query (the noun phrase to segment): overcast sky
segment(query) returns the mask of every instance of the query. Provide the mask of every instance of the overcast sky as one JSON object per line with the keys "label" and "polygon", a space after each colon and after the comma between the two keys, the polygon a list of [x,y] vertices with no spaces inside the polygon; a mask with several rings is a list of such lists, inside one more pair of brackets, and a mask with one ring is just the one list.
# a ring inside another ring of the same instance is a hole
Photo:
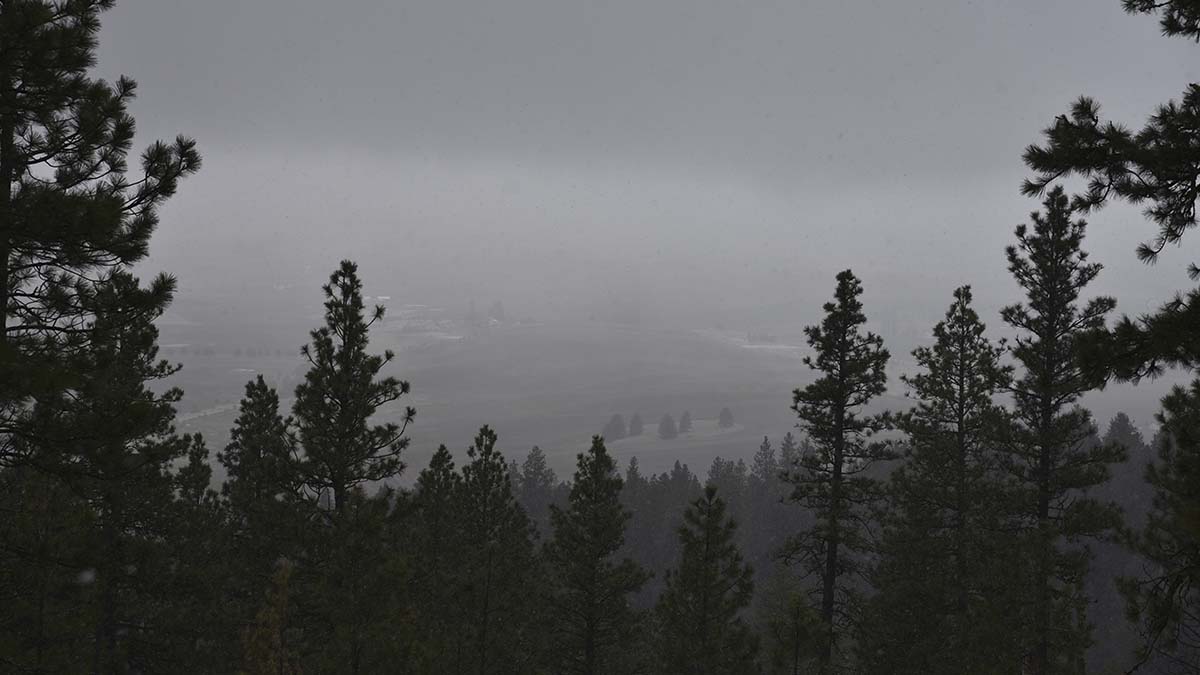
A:
{"label": "overcast sky", "polygon": [[[265,282],[320,280],[343,256],[360,260],[369,287],[416,300],[504,302],[535,313],[570,303],[634,294],[652,304],[702,303],[716,313],[758,307],[815,317],[837,271],[850,266],[865,280],[868,304],[923,320],[940,316],[956,284],[974,283],[985,317],[1014,297],[1002,255],[1013,229],[1038,204],[1019,195],[1021,149],[1080,93],[1096,97],[1110,115],[1135,124],[1198,77],[1196,45],[1160,37],[1154,18],[1124,16],[1117,0],[807,2],[787,0],[736,3],[707,0],[507,0],[503,2],[344,0],[121,0],[105,19],[98,75],[138,80],[139,143],[183,133],[198,138],[206,166],[166,209],[150,267],[176,272],[187,294],[258,288]],[[1108,268],[1095,289],[1116,294],[1126,311],[1141,311],[1185,283],[1186,252],[1171,251],[1155,269],[1137,264],[1132,247],[1153,232],[1133,210],[1114,208],[1093,216],[1089,247]]]}

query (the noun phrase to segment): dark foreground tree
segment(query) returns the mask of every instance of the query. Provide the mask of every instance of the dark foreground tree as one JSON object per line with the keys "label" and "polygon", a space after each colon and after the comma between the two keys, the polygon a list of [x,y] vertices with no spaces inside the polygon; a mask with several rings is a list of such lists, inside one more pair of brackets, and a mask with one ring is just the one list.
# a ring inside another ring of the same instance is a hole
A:
{"label": "dark foreground tree", "polygon": [[[1180,99],[1159,106],[1140,130],[1134,131],[1124,124],[1102,120],[1100,106],[1091,98],[1081,97],[1043,133],[1044,144],[1028,146],[1023,159],[1036,174],[1023,185],[1026,194],[1039,195],[1060,178],[1077,175],[1087,180],[1087,187],[1073,197],[1072,206],[1080,212],[1099,208],[1114,200],[1147,205],[1143,213],[1158,227],[1157,235],[1137,248],[1138,258],[1153,264],[1170,245],[1179,245],[1187,231],[1197,226],[1196,201],[1200,191],[1200,84],[1189,84]],[[1088,343],[1087,365],[1103,374],[1112,374],[1124,379],[1159,374],[1164,366],[1176,365],[1192,370],[1200,365],[1200,298],[1200,290],[1194,289],[1164,304],[1157,312],[1135,318],[1123,317],[1111,331],[1096,330]],[[1164,35],[1197,38],[1200,7],[1194,0],[1122,0],[1129,13],[1158,14]],[[1194,280],[1200,275],[1200,267],[1190,260],[1189,273]]]}
{"label": "dark foreground tree", "polygon": [[1075,349],[1082,334],[1104,327],[1105,316],[1115,307],[1115,300],[1103,296],[1081,304],[1081,293],[1102,269],[1082,249],[1086,223],[1073,219],[1067,196],[1057,187],[1044,200],[1045,214],[1032,213],[1032,231],[1023,224],[1016,229],[1017,245],[1007,248],[1009,269],[1025,293],[1026,303],[1004,307],[1001,318],[1018,332],[1011,352],[1025,371],[1013,385],[1015,425],[1005,464],[1017,482],[1016,524],[1025,529],[1028,566],[1021,589],[1029,590],[1026,619],[1028,652],[1027,669],[1037,674],[1064,672],[1077,668],[1089,640],[1083,583],[1091,553],[1080,542],[1107,533],[1121,523],[1117,506],[1088,497],[1088,490],[1108,480],[1108,464],[1123,460],[1124,449],[1090,442],[1095,430],[1089,412],[1078,405],[1079,398],[1099,385],[1099,381],[1081,365]]}
{"label": "dark foreground tree", "polygon": [[[113,0],[14,0],[0,3],[0,251],[0,427],[0,465],[20,462],[11,443],[19,437],[29,442],[43,432],[27,426],[30,403],[81,385],[78,361],[71,356],[87,350],[94,333],[87,329],[105,289],[116,273],[145,258],[157,220],[157,208],[175,192],[179,179],[198,170],[201,161],[192,141],[181,137],[171,144],[155,143],[141,154],[141,176],[129,176],[127,157],[136,128],[126,109],[135,94],[135,82],[123,77],[113,83],[91,78],[101,14],[113,5]],[[124,303],[121,308],[111,308],[105,321],[135,323],[160,313],[170,300],[175,281],[163,274],[137,293],[108,294],[106,300]]]}
{"label": "dark foreground tree", "polygon": [[860,299],[862,285],[849,269],[838,274],[835,301],[824,305],[825,316],[820,325],[805,328],[809,344],[816,353],[803,361],[821,376],[809,386],[794,391],[793,409],[799,417],[798,427],[805,431],[815,446],[812,452],[800,455],[787,478],[794,485],[790,498],[811,512],[817,521],[785,544],[785,560],[800,565],[803,575],[820,580],[814,593],[826,633],[820,651],[820,671],[827,672],[836,666],[840,640],[852,624],[858,599],[854,580],[862,571],[862,555],[868,548],[869,504],[879,497],[880,485],[867,472],[876,461],[888,455],[880,446],[869,442],[870,435],[886,427],[883,418],[863,415],[863,408],[885,391],[888,354],[879,335],[862,330],[866,320]]}
{"label": "dark foreground tree", "polygon": [[[1023,158],[1036,175],[1025,183],[1026,193],[1036,194],[1061,177],[1075,174],[1088,180],[1086,188],[1072,200],[1079,209],[1100,208],[1113,199],[1146,205],[1145,216],[1157,226],[1158,234],[1137,249],[1138,257],[1152,263],[1172,244],[1178,245],[1197,222],[1196,200],[1200,192],[1200,85],[1193,83],[1186,86],[1180,100],[1161,104],[1137,132],[1122,124],[1102,120],[1100,106],[1092,99],[1080,97],[1067,115],[1061,115],[1044,132],[1044,144],[1029,146]],[[1124,317],[1110,330],[1094,330],[1083,346],[1086,364],[1100,374],[1131,381],[1161,373],[1165,367],[1178,367],[1195,373],[1200,362],[1200,289],[1192,288],[1161,306],[1157,312],[1134,318]],[[1127,13],[1158,15],[1163,34],[1195,40],[1200,33],[1200,5],[1194,0],[1122,0]],[[1154,613],[1133,594],[1133,608],[1147,632],[1143,658],[1162,649],[1180,616],[1162,621],[1144,621]],[[1154,559],[1165,550],[1187,551],[1194,543],[1182,529],[1149,525],[1162,540],[1146,550],[1151,568],[1162,567],[1162,561]],[[1175,494],[1177,511],[1200,510],[1200,497],[1186,491]],[[1174,393],[1164,404],[1163,417],[1173,418],[1176,413],[1167,407],[1181,400]],[[1194,281],[1200,273],[1195,261],[1189,261],[1189,273]],[[1164,469],[1180,457],[1162,460]],[[1173,532],[1185,536],[1171,543]]]}
{"label": "dark foreground tree", "polygon": [[348,260],[342,262],[323,289],[325,296],[325,325],[311,332],[312,343],[301,350],[311,366],[303,381],[296,389],[296,399],[293,410],[304,455],[303,482],[319,499],[329,500],[335,515],[342,512],[353,488],[364,483],[385,480],[398,475],[404,469],[400,456],[409,443],[404,434],[416,411],[410,406],[403,411],[400,423],[371,424],[371,419],[381,407],[396,401],[409,392],[409,384],[390,376],[376,379],[393,357],[391,350],[377,356],[367,353],[369,328],[384,315],[383,306],[376,306],[368,318],[363,304],[362,287],[355,264]]}
{"label": "dark foreground tree", "polygon": [[531,647],[534,616],[530,608],[538,606],[535,580],[539,577],[533,547],[533,527],[514,495],[504,457],[496,447],[496,434],[486,426],[480,430],[468,452],[469,462],[463,467],[458,532],[465,542],[460,562],[461,578],[460,610],[463,621],[454,637],[461,652],[460,671],[480,674],[529,672],[531,661],[539,656]]}
{"label": "dark foreground tree", "polygon": [[408,383],[379,375],[392,358],[390,350],[376,356],[368,353],[370,327],[383,316],[383,307],[375,307],[368,317],[355,264],[344,260],[324,287],[325,325],[311,332],[311,343],[301,350],[310,365],[303,382],[297,386],[293,414],[302,456],[297,468],[306,501],[296,505],[308,525],[301,534],[304,560],[297,566],[295,580],[297,612],[304,622],[306,659],[323,668],[335,667],[351,672],[377,671],[388,656],[389,644],[378,637],[394,608],[398,587],[382,580],[397,577],[387,569],[395,562],[386,547],[391,496],[387,492],[371,497],[365,491],[368,483],[395,478],[404,468],[400,456],[409,443],[404,434],[416,411],[409,407],[400,412],[400,422],[373,423],[380,409],[409,393]]}
{"label": "dark foreground tree", "polygon": [[1130,616],[1141,629],[1145,645],[1140,654],[1143,663],[1152,659],[1170,672],[1200,673],[1200,380],[1187,388],[1177,387],[1164,400],[1159,419],[1163,429],[1157,446],[1158,460],[1147,468],[1146,479],[1154,489],[1154,500],[1145,527],[1131,538],[1132,547],[1146,562],[1143,576],[1121,580],[1121,586],[1127,602]]}
{"label": "dark foreground tree", "polygon": [[934,344],[912,352],[920,372],[903,378],[917,404],[911,410],[895,416],[895,425],[906,436],[906,463],[891,474],[880,556],[871,577],[878,594],[870,600],[868,618],[860,632],[860,648],[867,671],[882,673],[971,673],[1010,672],[1020,660],[1020,646],[1013,624],[1012,586],[1020,579],[1008,577],[1014,543],[1005,528],[1005,486],[997,463],[1006,418],[992,398],[1011,381],[1009,369],[1000,364],[1004,349],[992,344],[971,304],[970,287],[960,287],[944,319],[933,328]]}
{"label": "dark foreground tree", "polygon": [[231,610],[239,614],[240,620],[248,620],[260,610],[263,591],[277,574],[276,563],[281,556],[293,556],[302,520],[297,499],[299,486],[298,459],[290,421],[280,415],[278,394],[260,376],[246,384],[229,443],[218,457],[227,477],[221,491],[228,511],[229,534],[232,539],[234,563],[238,566]]}
{"label": "dark foreground tree", "polygon": [[415,643],[406,661],[417,672],[436,674],[463,672],[466,667],[464,660],[466,651],[459,636],[468,618],[463,596],[466,592],[464,569],[461,565],[467,543],[460,529],[463,519],[461,509],[462,479],[447,448],[443,444],[434,454],[428,466],[418,476],[411,512],[401,523],[401,530],[411,551],[411,609],[417,629]]}
{"label": "dark foreground tree", "polygon": [[677,675],[739,675],[757,672],[758,640],[741,616],[751,602],[753,591],[753,571],[744,562],[735,542],[736,525],[726,514],[726,507],[715,486],[708,485],[703,496],[691,504],[678,531],[682,552],[678,567],[666,574],[666,587],[655,610],[659,626],[658,645],[659,668],[656,672]]}
{"label": "dark foreground tree", "polygon": [[252,521],[269,518],[260,513],[296,489],[295,480],[296,449],[290,421],[281,416],[278,393],[260,376],[246,384],[244,396],[239,404],[239,414],[230,433],[230,442],[218,456],[227,476],[222,492],[242,526],[249,526]]}
{"label": "dark foreground tree", "polygon": [[545,558],[554,575],[553,615],[554,649],[558,666],[554,672],[588,674],[633,672],[637,665],[631,661],[641,618],[630,606],[630,599],[650,576],[628,558],[618,558],[630,514],[620,503],[622,480],[600,437],[594,437],[588,453],[579,454],[567,508],[551,507],[553,538],[545,547]]}
{"label": "dark foreground tree", "polygon": [[[132,322],[120,312],[108,313],[122,302],[106,295],[141,292],[136,279],[119,274],[97,294],[86,350],[74,352],[65,366],[78,375],[71,390],[39,400],[28,419],[45,432],[29,450],[17,445],[27,459],[24,466],[66,489],[50,488],[63,503],[64,523],[43,523],[54,528],[73,527],[44,542],[66,558],[35,557],[25,562],[35,574],[50,572],[42,566],[65,566],[77,575],[78,591],[59,597],[44,594],[53,586],[8,589],[21,599],[35,593],[37,603],[9,602],[5,613],[17,620],[13,627],[35,649],[33,654],[16,653],[15,664],[37,671],[86,669],[94,673],[161,669],[174,658],[200,658],[191,648],[200,631],[211,627],[213,618],[195,597],[197,614],[182,624],[174,612],[183,602],[171,592],[181,576],[192,571],[189,558],[175,559],[172,545],[193,525],[175,505],[182,478],[174,469],[191,455],[204,464],[207,453],[200,438],[174,434],[174,405],[183,395],[178,389],[165,389],[157,383],[175,372],[177,368],[157,358],[157,332],[150,316]],[[89,630],[83,635],[59,635],[57,645],[44,644],[45,636],[61,630],[44,622],[62,600],[78,618],[65,625]],[[55,539],[66,536],[76,544],[60,549]],[[35,614],[22,616],[21,609],[35,610]]]}

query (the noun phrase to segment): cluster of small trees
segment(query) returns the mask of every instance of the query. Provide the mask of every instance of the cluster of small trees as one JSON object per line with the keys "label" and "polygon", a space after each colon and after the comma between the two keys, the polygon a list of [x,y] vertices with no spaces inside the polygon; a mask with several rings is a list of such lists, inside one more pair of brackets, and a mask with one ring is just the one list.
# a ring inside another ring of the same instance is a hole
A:
{"label": "cluster of small trees", "polygon": [[[624,438],[640,436],[644,430],[644,424],[640,414],[635,413],[631,418],[627,428],[623,416],[619,414],[614,414],[605,425],[601,433],[602,437],[610,441],[620,440]],[[677,423],[673,416],[668,413],[663,415],[659,422],[657,429],[657,434],[661,439],[668,440],[675,438],[679,435],[690,432],[693,427],[690,411],[684,410]],[[734,426],[733,413],[726,407],[721,409],[718,418],[718,428],[730,428]]]}

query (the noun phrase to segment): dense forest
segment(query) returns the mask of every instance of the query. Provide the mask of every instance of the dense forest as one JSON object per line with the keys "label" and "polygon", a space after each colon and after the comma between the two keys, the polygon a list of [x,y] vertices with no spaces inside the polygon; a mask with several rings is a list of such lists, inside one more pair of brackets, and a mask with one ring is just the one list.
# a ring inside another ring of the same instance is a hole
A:
{"label": "dense forest", "polygon": [[[502,453],[502,432],[483,425],[465,455],[439,447],[426,467],[406,466],[409,426],[418,418],[408,382],[384,374],[395,355],[371,349],[370,337],[385,308],[366,306],[358,266],[342,260],[323,287],[324,317],[301,351],[307,370],[289,410],[262,376],[247,382],[229,444],[220,449],[174,429],[175,407],[185,393],[168,385],[178,366],[159,358],[156,324],[176,292],[173,277],[138,280],[131,267],[147,256],[159,208],[202,163],[189,138],[151,144],[131,171],[133,81],[92,78],[99,21],[114,0],[0,0],[0,331],[0,671],[19,673],[833,673],[1200,673],[1200,378],[1163,399],[1157,435],[1145,440],[1126,415],[1097,422],[1080,401],[1105,385],[1200,366],[1200,290],[1180,295],[1146,317],[1119,317],[1115,299],[1088,292],[1103,268],[1087,257],[1085,214],[1117,199],[1143,205],[1159,232],[1137,253],[1147,262],[1195,226],[1200,174],[1200,85],[1159,109],[1140,131],[1101,119],[1097,103],[1082,98],[1023,155],[1032,175],[1023,190],[1041,202],[1002,254],[1021,293],[994,319],[1011,338],[993,339],[967,285],[946,289],[948,307],[900,380],[913,405],[881,413],[891,354],[869,328],[862,283],[850,269],[836,275],[820,321],[806,329],[811,383],[793,392],[796,432],[763,439],[752,458],[644,476],[635,460],[619,467],[600,435],[579,449],[573,476],[555,476],[542,450]],[[1165,35],[1200,39],[1200,2],[1124,0],[1127,12],[1158,15]],[[657,427],[665,438],[692,424],[686,413]],[[1085,180],[1078,194],[1059,184],[1073,177]],[[627,433],[619,418],[604,433]]]}

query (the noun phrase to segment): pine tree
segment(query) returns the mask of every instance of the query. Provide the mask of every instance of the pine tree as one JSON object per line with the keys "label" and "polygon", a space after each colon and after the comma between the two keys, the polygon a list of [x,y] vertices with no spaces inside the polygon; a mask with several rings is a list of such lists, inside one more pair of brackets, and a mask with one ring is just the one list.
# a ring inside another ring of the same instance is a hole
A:
{"label": "pine tree", "polygon": [[1080,365],[1075,348],[1081,334],[1101,327],[1116,301],[1103,296],[1080,306],[1080,293],[1100,273],[1101,265],[1089,262],[1082,246],[1086,225],[1082,220],[1072,221],[1067,196],[1057,187],[1044,199],[1045,214],[1032,213],[1032,232],[1024,225],[1016,227],[1017,244],[1006,250],[1010,271],[1025,292],[1027,303],[1004,307],[1001,318],[1018,332],[1011,352],[1025,371],[1013,385],[1015,429],[1006,464],[1021,488],[1016,518],[1028,532],[1030,570],[1022,587],[1030,590],[1028,624],[1028,668],[1037,675],[1075,669],[1088,642],[1082,581],[1088,567],[1089,553],[1075,542],[1103,534],[1120,524],[1119,508],[1088,497],[1086,491],[1108,480],[1108,464],[1123,459],[1123,449],[1088,443],[1094,431],[1089,413],[1076,402],[1100,383]]}
{"label": "pine tree", "polygon": [[[20,0],[0,4],[0,258],[0,467],[22,467],[5,476],[60,500],[53,508],[25,499],[6,512],[5,542],[32,541],[45,548],[25,549],[6,545],[2,568],[13,562],[21,577],[0,574],[0,603],[10,609],[14,634],[30,636],[13,651],[4,650],[0,662],[23,669],[26,647],[32,646],[34,671],[80,670],[135,663],[153,656],[146,650],[125,650],[142,639],[140,621],[129,631],[117,625],[122,617],[157,616],[160,585],[151,583],[166,550],[162,541],[174,535],[172,497],[175,479],[167,467],[201,442],[169,433],[175,389],[152,395],[138,383],[165,377],[171,369],[154,362],[152,320],[161,314],[173,296],[175,280],[162,274],[144,288],[128,273],[131,266],[146,257],[160,206],[201,163],[193,142],[181,137],[171,144],[154,143],[141,156],[141,176],[130,176],[127,160],[135,125],[127,110],[136,86],[125,77],[112,84],[92,78],[101,14],[112,6],[111,0],[69,2]],[[32,596],[37,617],[18,614],[23,600]],[[163,624],[159,654],[176,649]],[[28,574],[40,582],[32,587],[15,585]],[[124,566],[132,557],[143,564],[130,574]],[[72,588],[58,585],[64,574],[76,580]],[[25,525],[50,527],[39,532],[16,530]],[[102,409],[115,417],[102,422]],[[57,626],[47,622],[61,611]],[[91,623],[90,638],[80,631]],[[114,546],[119,555],[103,557]]]}
{"label": "pine tree", "polygon": [[442,444],[434,454],[428,467],[420,472],[413,497],[412,514],[404,523],[407,545],[412,550],[412,568],[413,610],[418,631],[411,662],[415,671],[435,674],[460,672],[464,665],[461,660],[461,647],[457,636],[467,619],[463,602],[465,570],[462,563],[466,541],[460,530],[462,522],[462,476],[456,471],[451,453]]}
{"label": "pine tree", "polygon": [[731,411],[728,407],[723,407],[720,412],[718,419],[718,428],[729,428],[733,427],[735,423],[733,415]]}
{"label": "pine tree", "polygon": [[667,573],[666,587],[655,609],[659,624],[659,672],[680,675],[697,673],[738,675],[756,671],[757,639],[741,616],[749,605],[753,594],[753,571],[744,562],[735,542],[736,525],[726,514],[725,502],[718,495],[718,489],[710,483],[702,497],[691,504],[678,531],[683,553],[677,568]]}
{"label": "pine tree", "polygon": [[955,290],[953,304],[933,331],[934,345],[915,349],[912,355],[921,372],[903,378],[917,402],[914,408],[895,417],[895,425],[907,437],[906,463],[892,473],[888,491],[889,501],[880,558],[871,576],[878,593],[869,603],[869,620],[862,629],[859,643],[869,670],[884,673],[982,673],[1009,670],[1019,659],[1019,647],[1006,610],[1012,589],[1005,583],[1013,544],[1004,529],[1005,486],[998,468],[998,450],[1006,419],[992,398],[1010,382],[1010,368],[1000,365],[1004,349],[992,344],[972,306],[969,286]]}
{"label": "pine tree", "polygon": [[1147,466],[1146,479],[1154,491],[1154,499],[1145,526],[1128,537],[1133,548],[1143,559],[1140,576],[1119,580],[1131,617],[1141,631],[1144,645],[1138,654],[1141,664],[1150,661],[1180,673],[1200,673],[1200,379],[1187,388],[1177,387],[1163,400],[1163,409],[1158,417],[1162,432],[1154,444],[1159,460]]}
{"label": "pine tree", "polygon": [[692,419],[689,411],[684,411],[681,416],[678,423],[678,433],[686,433],[692,430]]}
{"label": "pine tree", "polygon": [[641,588],[649,576],[628,558],[618,559],[618,553],[623,545],[626,524],[631,516],[620,504],[622,481],[601,437],[594,437],[589,452],[579,455],[567,508],[551,507],[553,538],[545,548],[545,557],[556,578],[553,604],[556,651],[561,661],[556,672],[586,674],[630,672],[625,656],[636,638],[640,616],[629,607],[630,596]]}
{"label": "pine tree", "polygon": [[677,437],[678,431],[673,417],[669,414],[665,414],[661,419],[658,426],[658,436],[662,439],[667,440],[672,439]]}
{"label": "pine tree", "polygon": [[622,493],[623,497],[628,494],[631,489],[642,490],[648,487],[648,481],[641,473],[639,463],[636,457],[632,457],[628,463],[625,480],[625,488]]}
{"label": "pine tree", "polygon": [[601,435],[607,440],[614,441],[625,438],[627,433],[624,418],[619,414],[614,414],[604,428]]}
{"label": "pine tree", "polygon": [[731,460],[725,460],[718,456],[713,460],[707,476],[706,485],[712,485],[717,488],[726,504],[730,506],[731,517],[739,522],[744,522],[746,515],[747,498],[750,482],[749,470],[744,461],[740,459],[735,462]]}
{"label": "pine tree", "polygon": [[16,0],[0,3],[0,102],[0,285],[0,414],[0,464],[23,462],[12,445],[17,438],[28,440],[53,431],[30,428],[30,403],[79,386],[86,375],[70,369],[81,365],[73,355],[87,351],[95,333],[87,329],[101,299],[123,304],[108,311],[106,321],[134,324],[160,313],[170,301],[175,281],[164,274],[136,293],[102,294],[114,278],[147,255],[149,240],[157,223],[157,210],[175,191],[180,179],[198,170],[201,161],[192,141],[182,137],[170,144],[156,142],[141,154],[141,176],[129,176],[127,158],[136,127],[126,108],[136,93],[134,81],[123,77],[112,84],[92,77],[101,14],[112,6],[112,0]]}
{"label": "pine tree", "polygon": [[800,458],[803,454],[802,449],[796,442],[794,435],[789,430],[784,436],[780,444],[780,465],[781,471],[789,473],[797,469]]}
{"label": "pine tree", "polygon": [[1096,495],[1116,502],[1122,507],[1128,526],[1141,527],[1150,509],[1152,497],[1145,480],[1145,468],[1153,458],[1152,449],[1130,417],[1124,412],[1119,412],[1111,419],[1101,442],[1106,446],[1124,448],[1126,456],[1125,462],[1111,466],[1111,476],[1108,482],[1094,491]]}
{"label": "pine tree", "polygon": [[386,550],[390,498],[385,494],[370,498],[364,491],[365,484],[394,478],[404,469],[400,456],[409,443],[404,434],[415,413],[411,406],[403,411],[400,423],[371,424],[380,408],[401,398],[409,392],[408,383],[378,375],[394,356],[389,350],[380,356],[367,354],[369,328],[383,316],[383,307],[375,307],[368,320],[355,264],[344,260],[324,287],[325,325],[311,332],[311,344],[301,349],[310,366],[303,382],[297,386],[293,414],[302,457],[297,467],[305,501],[303,510],[319,516],[300,535],[306,559],[296,568],[297,613],[304,626],[306,659],[354,672],[378,669],[385,645],[375,638],[389,619],[397,588],[383,583],[387,567],[395,563]]}
{"label": "pine tree", "polygon": [[325,296],[325,326],[311,332],[311,343],[301,350],[310,366],[303,383],[297,386],[293,412],[304,453],[304,484],[320,498],[331,498],[334,514],[341,514],[352,488],[367,482],[383,481],[399,474],[404,469],[400,456],[409,443],[404,434],[415,414],[413,407],[406,408],[399,423],[371,424],[370,420],[382,406],[398,400],[409,392],[409,384],[392,377],[376,378],[393,357],[391,350],[380,356],[367,354],[369,328],[385,314],[382,306],[376,306],[367,320],[363,304],[362,287],[354,262],[343,261],[323,289]]}
{"label": "pine tree", "polygon": [[[1180,244],[1186,232],[1197,225],[1195,186],[1200,178],[1200,164],[1196,162],[1197,123],[1200,112],[1200,84],[1188,84],[1180,99],[1159,106],[1141,129],[1136,132],[1124,125],[1102,120],[1100,106],[1093,100],[1082,96],[1044,132],[1044,145],[1030,145],[1023,158],[1036,175],[1024,184],[1026,194],[1039,194],[1060,177],[1075,174],[1087,179],[1087,187],[1071,201],[1080,210],[1101,208],[1112,200],[1148,205],[1144,213],[1157,226],[1158,234],[1137,249],[1138,258],[1152,264],[1170,244]],[[1165,303],[1154,313],[1134,318],[1122,317],[1111,330],[1098,326],[1080,341],[1083,364],[1098,375],[1135,381],[1162,373],[1165,367],[1179,367],[1195,374],[1200,365],[1200,289],[1193,288]],[[1200,33],[1200,9],[1193,0],[1122,0],[1127,13],[1158,15],[1163,35],[1195,39]],[[1151,559],[1167,550],[1188,550],[1194,543],[1183,529],[1147,524],[1161,540],[1146,550]],[[1160,651],[1159,638],[1174,628],[1174,619],[1150,625],[1143,657]],[[1191,501],[1192,508],[1200,510],[1200,498],[1183,490],[1173,498]],[[1183,453],[1162,459],[1165,473],[1174,470],[1169,464],[1180,460]],[[1174,417],[1168,405],[1181,400],[1173,395],[1164,401],[1163,416]],[[1200,276],[1200,268],[1192,261],[1188,271],[1193,280]],[[1139,613],[1137,597],[1131,602],[1135,614]],[[1162,450],[1158,439],[1151,445]],[[1170,542],[1173,533],[1181,538]]]}
{"label": "pine tree", "polygon": [[637,562],[642,563],[646,560],[645,556],[639,556],[640,552],[645,550],[644,546],[649,529],[645,524],[651,517],[650,508],[652,475],[648,478],[641,473],[637,457],[632,457],[629,462],[625,473],[623,487],[620,493],[621,504],[630,513],[631,519],[627,525],[625,535],[626,549],[634,555]]}
{"label": "pine tree", "polygon": [[466,543],[462,558],[462,612],[465,622],[457,637],[462,651],[461,672],[491,673],[520,672],[522,664],[529,658],[527,626],[532,619],[528,610],[532,581],[537,571],[534,561],[532,525],[513,494],[503,455],[495,447],[497,436],[486,426],[481,429],[468,453],[469,461],[462,471],[461,497],[457,501],[461,511],[458,531]]}
{"label": "pine tree", "polygon": [[888,454],[866,438],[885,427],[886,422],[880,418],[862,415],[862,409],[885,390],[888,353],[878,335],[861,330],[866,321],[860,299],[862,285],[849,269],[838,274],[835,301],[824,305],[825,317],[820,325],[805,328],[809,344],[817,353],[804,359],[805,364],[822,375],[813,383],[794,392],[792,407],[800,419],[799,425],[815,444],[814,452],[801,455],[787,479],[794,485],[790,499],[811,511],[817,521],[786,544],[785,560],[800,564],[803,574],[821,579],[816,593],[825,632],[819,663],[823,673],[835,667],[837,643],[850,626],[856,593],[849,579],[861,574],[861,556],[868,547],[866,507],[879,496],[879,484],[866,473],[875,462]]}
{"label": "pine tree", "polygon": [[[1085,589],[1089,599],[1088,618],[1092,626],[1092,643],[1087,652],[1087,663],[1089,671],[1120,666],[1122,671],[1129,669],[1137,659],[1137,652],[1142,643],[1136,625],[1127,619],[1127,604],[1118,587],[1118,580],[1146,568],[1126,536],[1130,531],[1144,527],[1151,507],[1153,491],[1144,478],[1146,466],[1153,456],[1135,425],[1126,413],[1118,412],[1110,421],[1103,437],[1089,442],[1124,449],[1126,457],[1124,461],[1110,465],[1110,479],[1089,492],[1094,499],[1110,501],[1122,509],[1126,525],[1115,537],[1088,544],[1093,555],[1085,582]],[[1154,671],[1153,664],[1147,664],[1142,668]]]}
{"label": "pine tree", "polygon": [[521,466],[521,477],[518,501],[534,523],[540,535],[545,536],[549,533],[550,506],[554,503],[558,481],[556,474],[547,464],[545,455],[538,446],[534,446]]}
{"label": "pine tree", "polygon": [[644,430],[644,423],[639,413],[634,413],[629,422],[628,435],[631,437],[640,436]]}
{"label": "pine tree", "polygon": [[779,471],[779,466],[774,449],[768,437],[764,436],[762,441],[752,460],[750,475],[753,487],[752,491],[759,492],[777,478]]}
{"label": "pine tree", "polygon": [[284,419],[279,412],[279,399],[276,391],[260,376],[246,384],[244,396],[239,405],[239,414],[230,433],[231,441],[217,458],[225,470],[226,479],[221,492],[228,505],[235,537],[245,544],[238,555],[245,561],[253,560],[256,588],[261,588],[274,567],[276,559],[286,551],[279,538],[285,534],[281,529],[294,505],[299,479],[297,449],[290,419]]}
{"label": "pine tree", "polygon": [[[1102,119],[1100,106],[1092,98],[1080,97],[1043,132],[1044,144],[1028,146],[1022,158],[1036,175],[1024,182],[1023,191],[1029,195],[1041,195],[1055,181],[1074,174],[1087,179],[1086,189],[1072,198],[1072,207],[1080,212],[1100,208],[1115,200],[1148,205],[1144,214],[1158,227],[1157,235],[1137,248],[1138,258],[1152,264],[1169,245],[1179,245],[1187,231],[1197,226],[1195,186],[1200,179],[1200,166],[1196,159],[1197,121],[1200,116],[1200,84],[1188,84],[1180,99],[1159,106],[1140,130]],[[1179,366],[1192,370],[1200,366],[1200,334],[1194,329],[1200,322],[1200,289],[1192,289],[1163,304],[1158,311],[1138,318],[1123,317],[1111,330],[1095,329],[1084,346],[1087,366],[1105,375],[1131,380],[1161,373],[1164,366]],[[1200,32],[1200,14],[1193,0],[1122,0],[1127,13],[1159,15],[1163,35],[1195,38]],[[1200,269],[1194,261],[1188,267],[1192,279],[1200,278]]]}
{"label": "pine tree", "polygon": [[[72,390],[41,398],[31,411],[31,422],[43,431],[35,449],[26,455],[29,466],[63,484],[88,516],[72,535],[87,543],[74,562],[87,576],[90,585],[80,608],[92,622],[90,644],[74,635],[75,649],[89,654],[91,670],[105,672],[152,668],[179,646],[165,617],[171,598],[164,583],[173,578],[168,542],[180,532],[173,506],[179,484],[171,466],[203,448],[201,439],[173,433],[174,405],[183,395],[178,389],[164,389],[156,384],[178,369],[157,357],[157,330],[150,315],[133,322],[119,310],[124,301],[107,296],[141,292],[137,279],[120,273],[96,294],[86,351],[74,352],[65,367],[78,375]],[[150,635],[163,642],[151,647]]]}
{"label": "pine tree", "polygon": [[752,460],[747,483],[747,497],[748,515],[741,530],[746,539],[743,549],[748,561],[756,570],[765,571],[775,564],[774,556],[789,533],[788,507],[783,503],[787,495],[786,485],[782,479],[782,468],[769,438],[765,436]]}

